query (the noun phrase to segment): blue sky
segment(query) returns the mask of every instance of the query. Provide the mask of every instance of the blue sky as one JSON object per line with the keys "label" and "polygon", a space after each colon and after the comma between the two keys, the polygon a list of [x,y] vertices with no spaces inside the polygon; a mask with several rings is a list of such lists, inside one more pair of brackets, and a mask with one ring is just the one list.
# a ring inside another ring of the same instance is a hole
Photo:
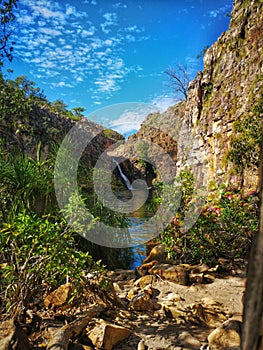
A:
{"label": "blue sky", "polygon": [[[142,111],[125,126],[121,124],[121,120],[131,118],[124,107],[117,112],[114,108],[109,111],[107,107],[115,104],[132,102],[147,106],[151,105],[155,109],[162,111],[177,101],[164,70],[177,64],[186,65],[192,79],[203,66],[202,59],[197,59],[198,53],[207,45],[211,45],[228,27],[229,19],[226,15],[232,9],[232,0],[105,0],[58,0],[19,0],[16,27],[14,33],[15,48],[14,52],[15,58],[9,66],[15,71],[11,78],[20,75],[25,75],[43,89],[48,100],[62,99],[70,109],[79,106],[86,108],[85,115],[124,133],[137,129],[144,116]],[[102,108],[106,113],[104,117],[95,111]],[[120,122],[113,124],[116,119]],[[134,119],[134,125],[130,122]]]}

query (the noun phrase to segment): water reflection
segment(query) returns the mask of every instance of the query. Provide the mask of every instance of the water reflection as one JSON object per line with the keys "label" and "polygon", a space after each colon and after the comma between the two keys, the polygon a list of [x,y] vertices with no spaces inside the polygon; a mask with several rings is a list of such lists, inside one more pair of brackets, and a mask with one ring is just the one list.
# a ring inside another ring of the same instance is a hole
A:
{"label": "water reflection", "polygon": [[[138,242],[138,245],[134,246],[132,250],[134,254],[134,260],[132,266],[129,267],[133,269],[141,265],[146,256],[145,249],[145,242],[152,238],[152,225],[147,226],[147,220],[153,216],[156,210],[153,200],[151,191],[149,191],[149,195],[147,200],[144,205],[131,212],[127,214],[130,235],[132,236],[134,240]],[[122,209],[131,205],[127,202],[132,198],[132,192],[128,190],[124,189],[115,194],[121,203]],[[139,196],[141,191],[139,189],[136,194]],[[141,195],[145,195],[142,192]]]}

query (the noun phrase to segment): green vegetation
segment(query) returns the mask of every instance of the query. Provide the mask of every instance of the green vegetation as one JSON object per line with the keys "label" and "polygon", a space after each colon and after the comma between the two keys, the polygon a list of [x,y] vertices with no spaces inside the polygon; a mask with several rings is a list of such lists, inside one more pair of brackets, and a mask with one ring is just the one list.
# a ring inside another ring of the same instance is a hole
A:
{"label": "green vegetation", "polygon": [[40,217],[30,213],[23,211],[14,216],[12,221],[2,224],[0,230],[0,256],[2,264],[0,273],[1,281],[1,292],[3,296],[4,308],[6,312],[15,315],[25,308],[36,299],[40,297],[46,292],[64,283],[68,280],[73,283],[75,289],[74,294],[75,298],[81,297],[82,288],[81,284],[87,271],[94,270],[98,272],[103,272],[103,267],[99,264],[94,264],[90,255],[79,250],[75,242],[74,234],[63,219],[57,220],[57,217],[44,216]]}
{"label": "green vegetation", "polygon": [[260,144],[263,130],[262,127],[263,101],[263,95],[261,92],[261,97],[255,105],[253,105],[252,110],[245,116],[240,120],[234,121],[234,133],[231,139],[230,144],[231,148],[227,154],[228,160],[232,162],[235,167],[236,172],[241,175],[241,188],[243,184],[244,171],[248,169],[255,170],[258,168],[259,164]]}
{"label": "green vegetation", "polygon": [[12,115],[12,119],[17,118],[21,124],[27,120],[35,107],[48,110],[53,113],[75,120],[79,120],[83,116],[84,108],[80,107],[73,108],[73,111],[68,110],[66,105],[63,101],[57,100],[53,102],[49,102],[41,89],[35,86],[35,83],[29,80],[24,76],[20,76],[13,80],[7,79],[4,75],[0,73],[0,86],[1,90],[0,99],[0,122],[4,119],[8,120]]}
{"label": "green vegetation", "polygon": [[180,174],[178,181],[182,183],[182,194],[180,206],[173,221],[162,233],[160,237],[160,242],[164,244],[171,259],[177,262],[190,263],[194,263],[205,262],[211,265],[217,264],[219,258],[231,259],[240,258],[247,258],[252,239],[258,228],[258,199],[252,196],[242,197],[240,193],[234,192],[222,185],[215,193],[213,199],[207,199],[203,207],[201,214],[192,228],[184,234],[182,231],[183,222],[186,214],[189,209],[194,188],[193,183],[193,177],[190,171],[186,170]]}
{"label": "green vegetation", "polygon": [[198,59],[203,58],[205,54],[209,47],[209,45],[207,45],[198,53],[197,58]]}
{"label": "green vegetation", "polygon": [[[46,122],[43,115],[46,113],[55,119],[57,114],[76,120],[82,117],[84,109],[79,107],[70,112],[62,101],[49,102],[38,87],[22,75],[14,80],[5,79],[0,73],[0,129],[1,133],[0,146],[0,296],[0,314],[7,314],[15,316],[33,304],[36,299],[43,299],[44,295],[68,280],[74,287],[72,302],[83,299],[83,287],[89,287],[89,281],[86,277],[88,272],[92,272],[92,276],[98,276],[102,284],[98,283],[96,288],[104,290],[106,285],[105,264],[109,267],[115,267],[117,262],[122,267],[129,267],[132,258],[130,249],[111,249],[98,246],[87,241],[77,233],[64,217],[72,213],[76,214],[74,199],[67,208],[67,213],[60,211],[57,204],[54,190],[53,173],[56,156],[59,145],[55,142],[49,145],[49,149],[43,152],[43,147],[40,140],[36,150],[20,148],[20,138],[30,142],[35,135],[35,127],[32,121],[32,114],[36,119],[42,109],[39,122],[43,123],[43,127],[49,130],[53,128],[52,135],[60,133],[56,139],[57,143],[63,136],[56,126]],[[87,169],[85,161],[81,159],[78,170],[78,176],[79,192],[88,208],[93,222],[100,220],[111,226],[126,226],[126,217],[105,208],[95,195],[91,176],[91,169]],[[107,131],[105,136],[115,136],[114,132]]]}
{"label": "green vegetation", "polygon": [[0,0],[0,21],[1,25],[0,40],[0,67],[3,63],[3,61],[6,57],[9,61],[11,61],[13,57],[12,55],[14,42],[10,42],[10,37],[12,33],[12,29],[11,27],[13,22],[15,21],[14,8],[17,7],[17,0],[12,0],[6,1]]}
{"label": "green vegetation", "polygon": [[208,102],[210,97],[212,93],[213,88],[213,84],[211,82],[207,84],[203,86],[202,85],[203,92],[202,96],[204,96],[204,102],[206,103]]}

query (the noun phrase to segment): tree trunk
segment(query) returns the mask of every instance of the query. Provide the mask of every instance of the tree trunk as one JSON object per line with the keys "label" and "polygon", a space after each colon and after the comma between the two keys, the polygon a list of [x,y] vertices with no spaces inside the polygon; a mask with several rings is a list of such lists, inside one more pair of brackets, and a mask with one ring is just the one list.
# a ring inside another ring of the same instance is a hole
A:
{"label": "tree trunk", "polygon": [[241,350],[263,350],[263,138],[261,144],[260,169],[260,197],[261,201],[260,208],[260,224],[259,231],[255,237],[251,249],[248,267],[248,273],[246,289],[244,302],[243,323],[242,333]]}

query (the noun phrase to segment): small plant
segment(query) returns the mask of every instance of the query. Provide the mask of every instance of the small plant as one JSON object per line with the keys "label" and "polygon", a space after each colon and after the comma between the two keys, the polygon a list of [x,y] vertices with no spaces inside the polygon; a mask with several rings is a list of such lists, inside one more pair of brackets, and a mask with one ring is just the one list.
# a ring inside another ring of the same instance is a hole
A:
{"label": "small plant", "polygon": [[258,168],[259,164],[260,144],[262,135],[262,120],[263,106],[262,108],[263,94],[261,98],[257,104],[255,104],[251,112],[246,116],[242,118],[242,123],[241,120],[234,122],[234,132],[230,142],[231,147],[227,155],[228,160],[232,162],[235,167],[236,172],[241,175],[241,188],[244,180],[244,171],[247,169],[255,170]]}
{"label": "small plant", "polygon": [[217,263],[219,258],[222,257],[226,259],[247,258],[252,239],[254,235],[258,230],[259,220],[258,208],[259,202],[257,198],[248,196],[244,199],[240,193],[233,192],[222,185],[219,189],[215,190],[213,196],[208,197],[201,214],[192,228],[188,232],[184,233],[180,230],[192,198],[194,179],[191,172],[188,170],[181,173],[179,176],[182,186],[182,194],[180,207],[171,223],[162,233],[160,237],[160,242],[164,244],[170,258],[178,262],[197,263],[201,261],[212,265]]}
{"label": "small plant", "polygon": [[94,263],[91,257],[88,253],[84,253],[76,249],[75,238],[74,232],[70,230],[63,219],[59,221],[51,217],[39,217],[22,212],[16,216],[12,222],[3,224],[0,229],[0,249],[1,267],[0,271],[1,287],[0,289],[2,302],[4,308],[3,312],[8,312],[14,316],[24,308],[28,307],[29,303],[33,302],[34,298],[42,297],[45,291],[55,288],[64,283],[68,280],[73,283],[75,290],[74,294],[76,297],[81,294],[83,277],[87,271],[95,269],[98,271],[103,271],[102,265]]}

